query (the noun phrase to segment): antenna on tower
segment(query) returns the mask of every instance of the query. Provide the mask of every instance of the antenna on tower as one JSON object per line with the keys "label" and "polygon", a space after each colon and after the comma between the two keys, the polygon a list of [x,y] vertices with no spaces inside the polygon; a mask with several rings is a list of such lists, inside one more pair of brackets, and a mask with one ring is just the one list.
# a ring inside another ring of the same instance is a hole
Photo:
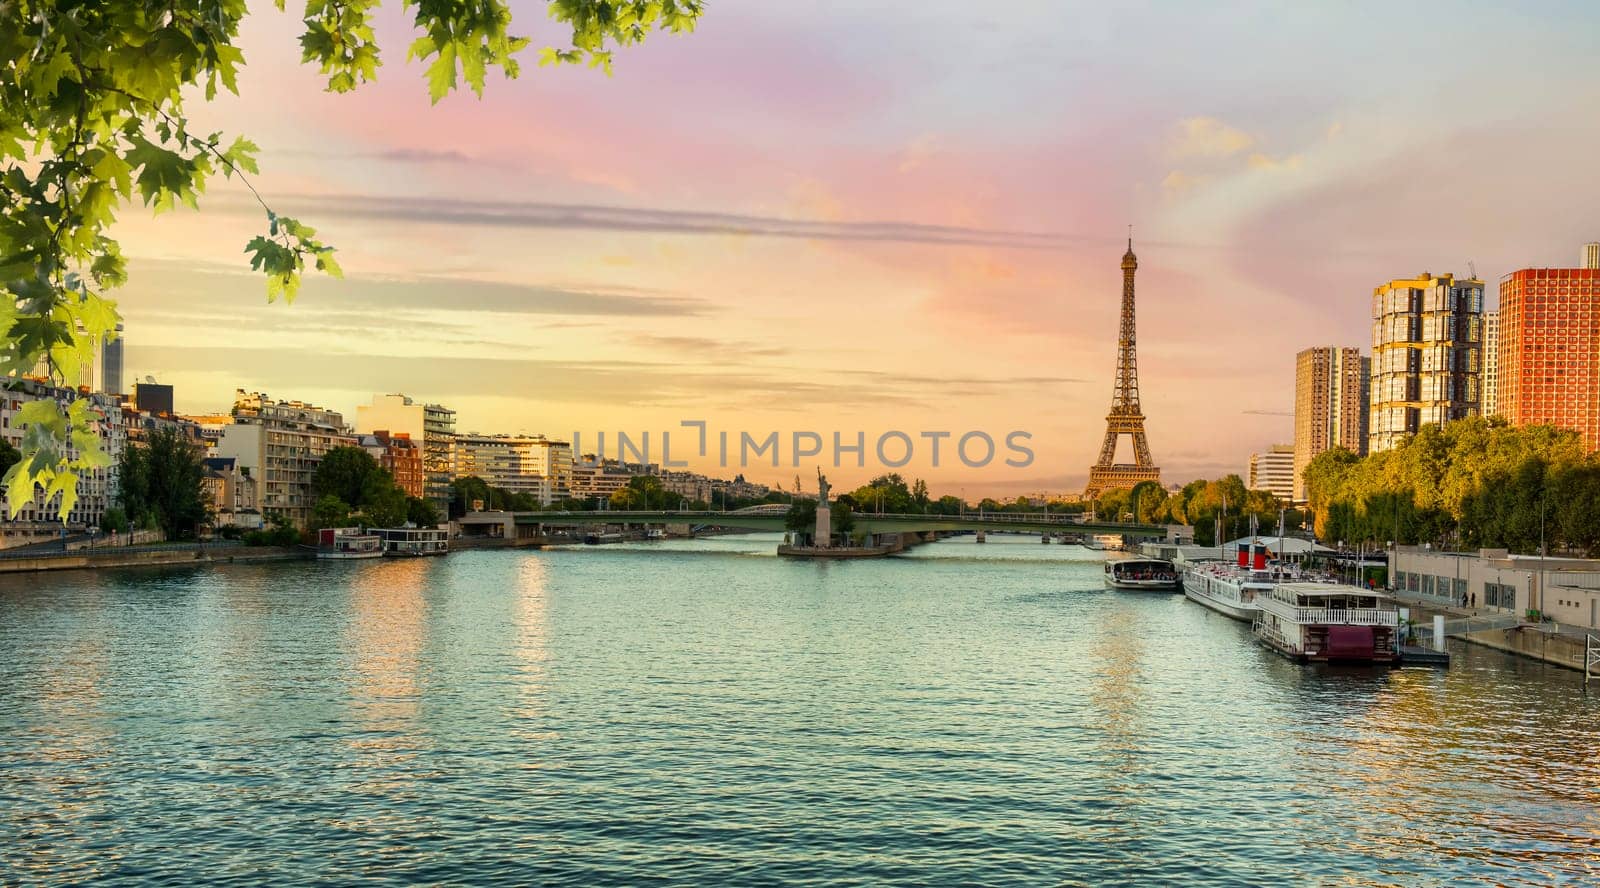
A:
{"label": "antenna on tower", "polygon": [[1478,279],[1475,268],[1475,264],[1472,260],[1468,260],[1469,271],[1471,279],[1476,280]]}

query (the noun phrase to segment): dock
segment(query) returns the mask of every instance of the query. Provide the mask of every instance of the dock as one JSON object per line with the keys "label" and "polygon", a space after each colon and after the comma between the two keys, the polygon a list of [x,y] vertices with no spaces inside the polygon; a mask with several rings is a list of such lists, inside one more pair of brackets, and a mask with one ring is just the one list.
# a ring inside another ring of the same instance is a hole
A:
{"label": "dock", "polygon": [[1443,668],[1448,668],[1451,660],[1450,654],[1446,651],[1435,650],[1413,645],[1401,645],[1399,651],[1399,661],[1401,666],[1423,666]]}

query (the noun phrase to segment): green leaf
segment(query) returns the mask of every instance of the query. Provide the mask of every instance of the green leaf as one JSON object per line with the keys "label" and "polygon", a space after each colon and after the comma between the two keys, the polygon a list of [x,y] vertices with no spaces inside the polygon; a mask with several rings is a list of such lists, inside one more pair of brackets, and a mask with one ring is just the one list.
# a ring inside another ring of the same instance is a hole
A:
{"label": "green leaf", "polygon": [[427,70],[427,77],[431,102],[436,104],[453,89],[456,83],[456,49],[454,43],[445,43],[439,47],[437,57]]}
{"label": "green leaf", "polygon": [[77,488],[79,477],[76,473],[65,469],[56,471],[46,489],[45,498],[46,504],[50,503],[59,493],[60,497],[58,513],[63,523],[67,520],[70,513],[75,506],[78,498]]}
{"label": "green leaf", "polygon": [[25,506],[32,502],[35,485],[33,474],[28,469],[30,461],[25,458],[10,467],[3,479],[8,504],[9,516],[14,521]]}

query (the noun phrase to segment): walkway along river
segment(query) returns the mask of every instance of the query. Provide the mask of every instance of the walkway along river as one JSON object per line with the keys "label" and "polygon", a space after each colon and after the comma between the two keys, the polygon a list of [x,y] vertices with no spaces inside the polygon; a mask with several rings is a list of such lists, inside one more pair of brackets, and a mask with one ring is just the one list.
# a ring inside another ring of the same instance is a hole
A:
{"label": "walkway along river", "polygon": [[1103,591],[1098,553],[1023,537],[955,538],[888,559],[823,563],[776,558],[774,535],[568,549],[463,551],[444,559],[213,566],[0,576],[0,882],[262,883],[753,884],[855,880],[883,884],[1435,884],[1490,881],[1523,885],[1600,881],[1600,707],[1572,672],[1459,645],[1452,670],[1342,671],[1295,666],[1254,645],[1247,629],[1176,596]]}

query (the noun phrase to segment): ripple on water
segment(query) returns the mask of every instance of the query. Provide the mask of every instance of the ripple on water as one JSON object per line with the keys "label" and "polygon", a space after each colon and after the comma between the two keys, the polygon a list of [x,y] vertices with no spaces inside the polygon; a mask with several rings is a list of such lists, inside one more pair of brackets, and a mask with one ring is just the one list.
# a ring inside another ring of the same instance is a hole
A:
{"label": "ripple on water", "polygon": [[891,559],[823,564],[775,558],[771,536],[535,552],[467,552],[434,561],[249,566],[0,579],[0,882],[492,884],[1299,884],[1594,883],[1600,852],[1599,712],[1573,675],[1463,648],[1452,671],[1352,672],[1295,667],[1252,645],[1247,628],[1172,596],[1115,594],[1100,589],[1098,554],[1003,535],[982,546],[958,538]]}

